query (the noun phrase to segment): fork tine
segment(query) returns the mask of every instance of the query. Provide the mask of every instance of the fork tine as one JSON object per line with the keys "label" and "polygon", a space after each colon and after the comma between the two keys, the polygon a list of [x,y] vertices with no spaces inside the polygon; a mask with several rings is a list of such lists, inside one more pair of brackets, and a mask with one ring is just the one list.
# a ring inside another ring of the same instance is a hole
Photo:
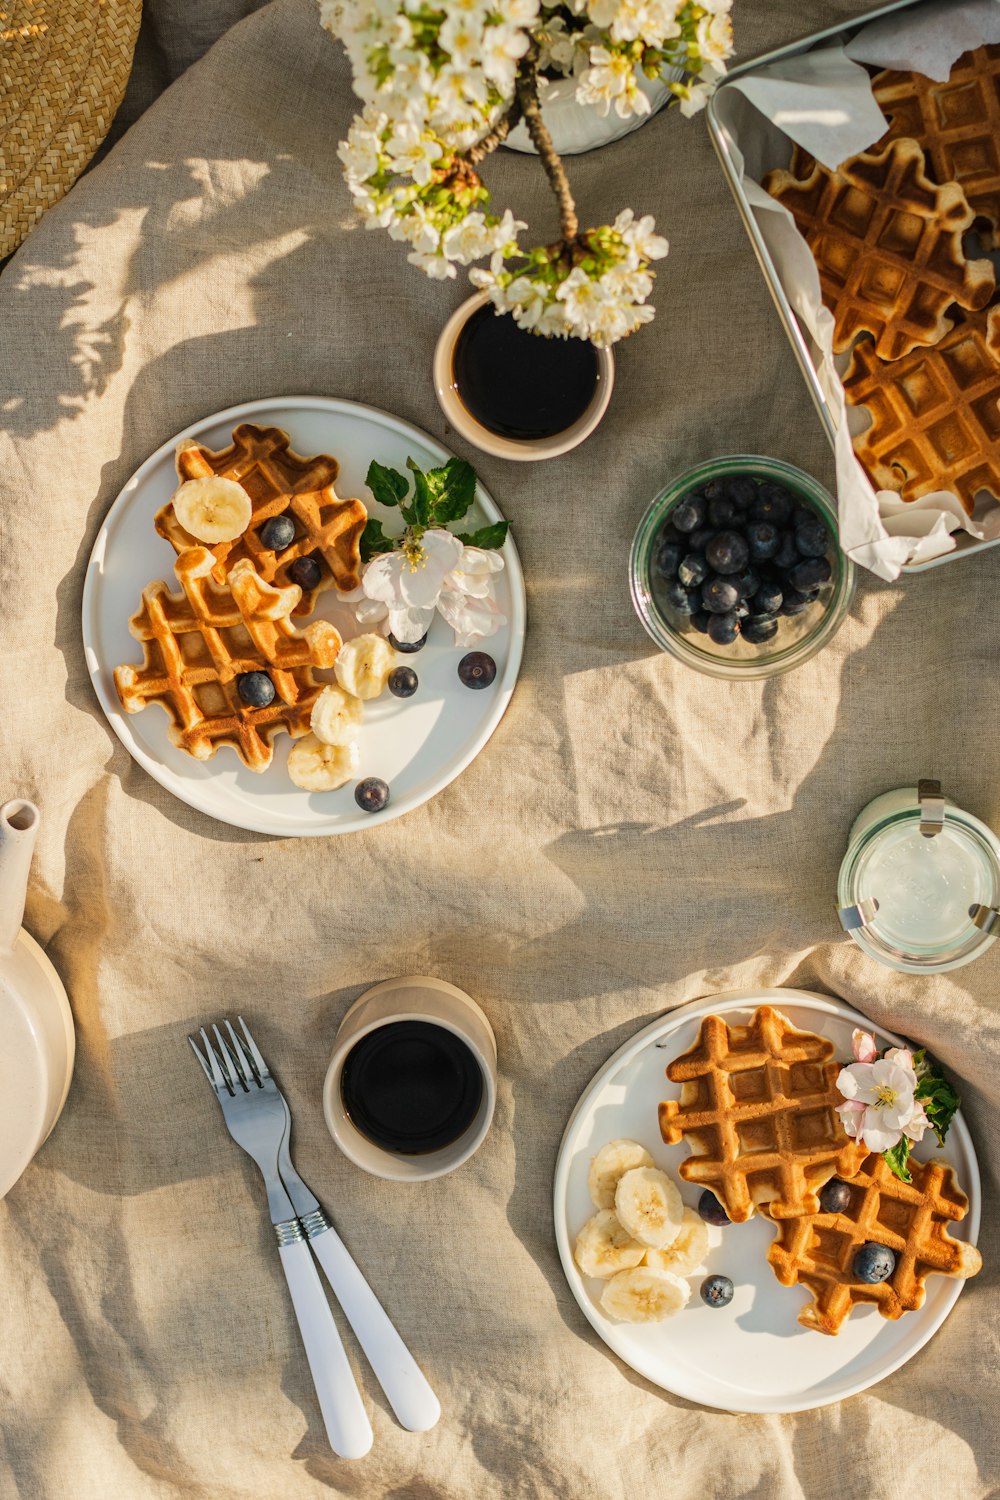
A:
{"label": "fork tine", "polygon": [[243,1016],[238,1016],[238,1020],[241,1027],[258,1073],[261,1078],[270,1077],[269,1070],[253,1038],[249,1028]]}
{"label": "fork tine", "polygon": [[221,1056],[223,1068],[231,1074],[233,1093],[239,1086],[246,1090],[248,1086],[241,1064],[234,1051],[230,1047],[217,1024],[213,1024],[212,1028]]}
{"label": "fork tine", "polygon": [[189,1034],[187,1039],[210,1085],[215,1089],[215,1083],[212,1072],[207,1061],[202,1054],[193,1037]]}
{"label": "fork tine", "polygon": [[262,1081],[258,1073],[253,1059],[245,1042],[238,1034],[230,1021],[226,1019],[225,1024],[240,1066],[245,1069],[244,1082],[248,1083],[252,1080],[257,1087],[262,1087]]}
{"label": "fork tine", "polygon": [[205,1027],[201,1027],[200,1031],[208,1067],[211,1069],[210,1080],[216,1091],[225,1089],[230,1095],[233,1091],[227,1075],[221,1066]]}

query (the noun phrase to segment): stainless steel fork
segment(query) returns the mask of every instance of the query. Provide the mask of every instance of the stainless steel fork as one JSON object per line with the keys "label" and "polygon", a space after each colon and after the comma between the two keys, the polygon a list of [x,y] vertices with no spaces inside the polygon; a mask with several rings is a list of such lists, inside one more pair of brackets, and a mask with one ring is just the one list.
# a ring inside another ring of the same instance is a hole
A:
{"label": "stainless steel fork", "polygon": [[269,1210],[284,1271],[331,1447],[343,1458],[359,1458],[369,1451],[373,1440],[372,1429],[309,1248],[308,1238],[283,1184],[277,1160],[288,1129],[286,1108],[276,1089],[263,1087],[247,1062],[247,1053],[229,1022],[225,1022],[228,1038],[214,1024],[211,1029],[215,1045],[204,1027],[200,1030],[202,1047],[188,1038],[220,1105],[229,1134],[255,1162],[264,1178]]}

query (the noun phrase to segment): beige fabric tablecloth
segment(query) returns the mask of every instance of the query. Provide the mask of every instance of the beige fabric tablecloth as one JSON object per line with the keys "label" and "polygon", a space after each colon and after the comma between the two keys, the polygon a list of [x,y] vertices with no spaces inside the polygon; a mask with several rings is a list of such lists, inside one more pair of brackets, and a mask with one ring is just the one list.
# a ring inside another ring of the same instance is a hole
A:
{"label": "beige fabric tablecloth", "polygon": [[[66,978],[79,1030],[77,1073],[62,1123],[0,1210],[0,1495],[5,1500],[318,1500],[329,1494],[398,1500],[623,1497],[984,1497],[1000,1493],[996,1185],[999,1040],[996,950],[957,975],[915,981],[873,965],[837,931],[832,914],[836,871],[852,816],[873,793],[935,774],[962,805],[999,827],[996,552],[893,585],[862,578],[851,618],[828,651],[787,678],[734,686],[707,680],[652,652],[629,606],[624,560],[636,521],[665,478],[703,456],[744,448],[782,456],[833,482],[830,456],[700,121],[664,114],[621,143],[571,164],[585,219],[600,223],[625,204],[654,214],[673,244],[658,281],[656,323],[621,348],[612,410],[594,439],[564,461],[532,467],[475,459],[514,526],[528,581],[530,622],[523,672],[511,708],[485,753],[441,797],[390,826],[332,841],[275,841],[231,830],[187,810],[133,764],[100,715],[85,669],[78,624],[84,566],[100,520],[125,479],[151,450],[194,418],[250,397],[305,391],[368,400],[444,437],[428,374],[433,338],[465,287],[425,283],[387,238],[354,228],[333,149],[353,107],[344,66],[309,0],[279,0],[236,25],[141,117],[105,160],[48,214],[0,278],[0,793],[37,797],[45,817],[25,919]],[[837,1407],[789,1418],[732,1417],[669,1398],[630,1373],[599,1344],[565,1286],[554,1247],[549,1193],[557,1144],[574,1100],[604,1058],[660,1011],[706,993],[753,983],[824,989],[931,1045],[959,1078],[984,1169],[986,1267],[931,1345],[890,1380]],[[377,1442],[363,1464],[337,1462],[328,1449],[252,1169],[228,1138],[183,1037],[194,1025],[238,1005],[255,1023],[291,1099],[298,1160],[441,1392],[445,1418],[429,1436],[402,1433],[364,1370]],[[480,1000],[498,1033],[502,1072],[495,1128],[477,1158],[452,1178],[407,1190],[366,1177],[336,1154],[318,1104],[327,1055],[342,1011],[369,984],[406,970],[446,976]],[[738,43],[744,56],[863,9],[856,1],[737,0]],[[543,230],[553,218],[535,163],[504,152],[487,167],[498,197]],[[192,7],[162,8],[160,27],[185,26]]]}

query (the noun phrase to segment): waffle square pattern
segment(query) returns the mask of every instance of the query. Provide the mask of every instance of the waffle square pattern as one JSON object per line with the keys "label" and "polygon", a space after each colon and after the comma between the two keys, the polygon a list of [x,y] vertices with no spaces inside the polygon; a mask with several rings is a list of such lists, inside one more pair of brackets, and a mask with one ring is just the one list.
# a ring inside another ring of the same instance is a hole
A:
{"label": "waffle square pattern", "polygon": [[712,1189],[733,1222],[745,1222],[765,1203],[776,1220],[819,1210],[819,1190],[832,1176],[852,1176],[868,1153],[864,1147],[848,1138],[834,1109],[843,1100],[835,1084],[841,1065],[834,1059],[832,1042],[814,1033],[799,1031],[774,1007],[760,1005],[747,1025],[731,1026],[718,1015],[704,1018],[696,1045],[667,1065],[667,1078],[681,1085],[681,1098],[659,1104],[661,1136],[668,1145],[685,1141],[692,1153],[678,1168],[684,1180]]}

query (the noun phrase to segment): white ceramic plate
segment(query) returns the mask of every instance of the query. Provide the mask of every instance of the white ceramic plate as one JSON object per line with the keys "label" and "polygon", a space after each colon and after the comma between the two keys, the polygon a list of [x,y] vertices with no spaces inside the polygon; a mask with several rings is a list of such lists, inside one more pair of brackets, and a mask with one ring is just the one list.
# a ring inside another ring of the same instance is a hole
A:
{"label": "white ceramic plate", "polygon": [[[795,1025],[830,1038],[839,1056],[850,1060],[852,1028],[874,1029],[880,1046],[901,1045],[902,1039],[880,1029],[839,1001],[788,988],[721,995],[679,1008],[642,1030],[609,1059],[584,1091],[567,1125],[557,1160],[554,1190],[554,1219],[559,1252],[570,1289],[601,1338],[631,1368],[661,1388],[697,1403],[733,1412],[786,1413],[828,1405],[867,1388],[904,1364],[933,1336],[955,1304],[964,1282],[931,1275],[924,1305],[895,1322],[884,1320],[873,1305],[856,1309],[836,1337],[807,1330],[797,1323],[797,1312],[810,1298],[805,1288],[781,1286],[765,1257],[775,1229],[761,1218],[715,1231],[707,1271],[729,1275],[736,1286],[734,1300],[724,1309],[707,1308],[697,1293],[702,1276],[692,1277],[692,1301],[679,1314],[659,1325],[631,1325],[607,1318],[598,1304],[602,1282],[581,1276],[571,1250],[577,1233],[593,1212],[586,1181],[590,1159],[606,1141],[633,1137],[647,1147],[657,1163],[678,1180],[685,1201],[695,1207],[700,1191],[676,1177],[687,1147],[663,1145],[657,1122],[658,1103],[681,1092],[664,1077],[667,1063],[694,1044],[703,1017],[718,1013],[735,1025],[746,1021],[759,1003],[773,1003]],[[981,1188],[975,1151],[963,1118],[957,1114],[942,1150],[932,1135],[914,1153],[920,1158],[938,1155],[951,1163],[971,1203],[968,1216],[950,1232],[975,1243],[979,1228]]]}
{"label": "white ceramic plate", "polygon": [[[372,500],[364,482],[371,459],[403,471],[410,455],[425,469],[443,463],[452,455],[421,430],[376,409],[350,401],[319,397],[282,397],[245,403],[196,422],[164,443],[131,477],[109,511],[91,554],[83,593],[83,636],[87,663],[99,701],[112,728],[138,763],[158,782],[191,807],[233,826],[266,834],[296,836],[335,834],[386,822],[424,803],[451,782],[484,747],[503,715],[517,679],[525,630],[524,584],[516,548],[509,538],[503,550],[505,569],[496,576],[496,598],[509,624],[481,645],[497,661],[496,681],[486,690],[465,689],[456,675],[462,653],[443,619],[435,618],[424,650],[401,659],[418,671],[419,687],[415,697],[403,701],[387,693],[367,707],[361,739],[361,777],[380,776],[391,786],[391,801],[381,813],[365,814],[354,802],[354,783],[320,795],[295,788],[286,772],[290,736],[277,737],[272,764],[262,775],[249,771],[228,746],[206,762],[197,761],[170,743],[167,716],[156,704],[135,715],[123,714],[112,675],[117,664],[141,660],[141,648],[128,631],[128,619],[139,606],[142,589],[153,579],[173,580],[174,549],[154,531],[153,516],[176,487],[175,446],[180,437],[194,437],[215,450],[229,444],[234,426],[244,421],[287,429],[293,450],[303,454],[330,452],[340,461],[339,494],[361,496],[392,533],[400,522]],[[321,594],[315,616],[331,619],[345,637],[361,633],[353,615],[332,589]],[[467,529],[503,519],[489,494],[479,485]]]}

